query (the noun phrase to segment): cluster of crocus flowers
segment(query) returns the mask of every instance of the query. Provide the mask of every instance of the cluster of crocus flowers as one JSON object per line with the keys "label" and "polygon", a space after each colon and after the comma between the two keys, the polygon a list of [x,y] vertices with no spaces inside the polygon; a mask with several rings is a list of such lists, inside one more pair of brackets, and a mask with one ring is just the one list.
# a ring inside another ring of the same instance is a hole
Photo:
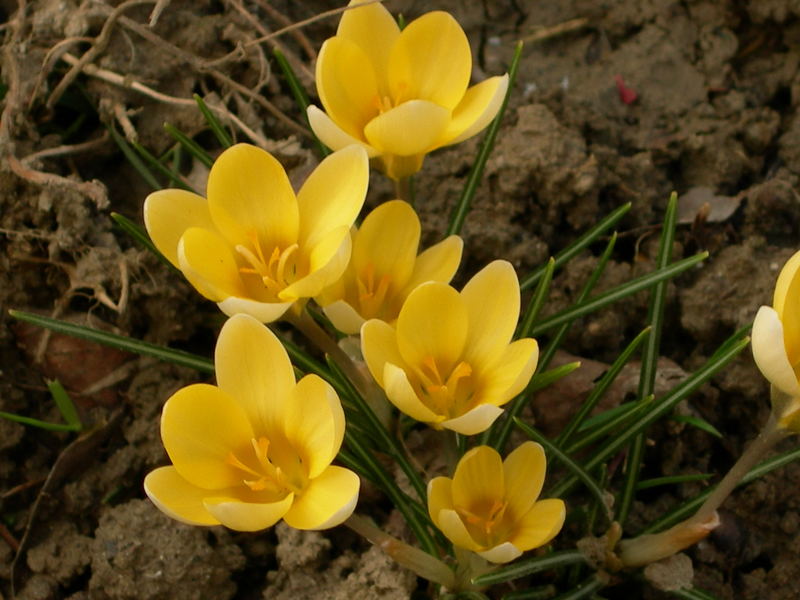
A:
{"label": "cluster of crocus flowers", "polygon": [[318,93],[325,112],[314,106],[308,107],[308,117],[312,128],[321,141],[333,149],[339,149],[354,143],[364,147],[371,157],[379,157],[379,164],[389,177],[398,180],[419,171],[425,154],[437,148],[460,142],[480,132],[497,115],[508,86],[508,75],[493,77],[469,88],[472,65],[471,51],[464,31],[450,14],[438,11],[428,13],[411,22],[401,31],[391,14],[379,2],[361,6],[364,0],[351,0],[349,9],[343,14],[335,36],[324,43],[317,59],[316,82]]}
{"label": "cluster of crocus flowers", "polygon": [[418,216],[409,204],[400,200],[393,200],[377,207],[364,220],[362,225],[353,236],[352,258],[343,276],[316,299],[331,322],[340,331],[347,334],[357,334],[366,320],[377,318],[392,324],[396,321],[401,307],[411,291],[426,281],[449,282],[459,266],[463,245],[462,239],[454,234],[418,255],[421,228]]}
{"label": "cluster of crocus flowers", "polygon": [[460,293],[443,282],[426,282],[412,291],[402,306],[395,327],[378,319],[368,320],[361,329],[362,354],[373,377],[384,390],[389,400],[404,413],[437,429],[446,428],[465,435],[472,435],[486,430],[502,412],[501,407],[524,389],[534,372],[538,359],[538,345],[534,339],[524,338],[511,342],[519,318],[520,294],[517,276],[510,262],[498,260],[489,264],[472,278]]}
{"label": "cluster of crocus flowers", "polygon": [[239,531],[257,531],[271,526],[281,519],[297,529],[315,530],[336,526],[351,515],[359,494],[359,478],[353,471],[330,464],[340,450],[345,428],[344,414],[338,397],[330,384],[311,374],[296,382],[290,361],[281,343],[266,327],[248,315],[238,315],[228,320],[221,330],[216,347],[215,362],[218,386],[195,384],[177,391],[164,405],[161,424],[162,440],[173,465],[156,469],[145,478],[145,491],[158,508],[173,518],[192,525],[223,525]]}
{"label": "cluster of crocus flowers", "polygon": [[297,301],[315,296],[338,279],[346,268],[351,252],[350,229],[363,205],[368,183],[368,160],[363,148],[352,146],[330,155],[318,165],[295,195],[284,169],[268,152],[248,144],[238,144],[224,151],[214,163],[209,174],[206,198],[184,190],[168,189],[152,193],[145,201],[144,212],[145,225],[153,242],[169,261],[181,270],[188,280],[203,296],[217,303],[225,314],[247,313],[264,322],[271,322],[279,318]]}
{"label": "cluster of crocus flowers", "polygon": [[565,517],[565,504],[559,499],[538,500],[543,485],[546,468],[545,454],[541,446],[534,442],[525,442],[508,455],[504,462],[492,447],[478,446],[467,452],[458,463],[453,477],[436,477],[428,484],[428,507],[431,518],[436,525],[455,546],[474,552],[491,562],[506,563],[520,556],[523,552],[546,544],[561,530]]}
{"label": "cluster of crocus flowers", "polygon": [[789,259],[782,269],[776,282],[772,307],[762,306],[759,310],[754,321],[752,331],[752,349],[755,361],[759,369],[771,385],[773,409],[779,427],[800,433],[800,251]]}

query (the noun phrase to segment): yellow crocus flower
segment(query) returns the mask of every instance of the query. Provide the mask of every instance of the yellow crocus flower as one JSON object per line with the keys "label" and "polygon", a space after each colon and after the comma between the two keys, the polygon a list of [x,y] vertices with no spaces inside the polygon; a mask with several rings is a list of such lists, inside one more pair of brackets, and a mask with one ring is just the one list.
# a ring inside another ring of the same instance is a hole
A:
{"label": "yellow crocus flower", "polygon": [[759,310],[753,323],[751,344],[756,365],[771,385],[773,407],[780,427],[800,432],[800,252],[796,252],[787,262],[782,269],[776,283],[772,307],[762,306]]}
{"label": "yellow crocus flower", "polygon": [[433,522],[455,546],[474,552],[493,563],[506,563],[520,556],[523,552],[546,544],[558,534],[565,519],[565,503],[559,499],[537,500],[544,482],[546,467],[545,455],[541,446],[534,442],[524,442],[503,461],[497,451],[488,446],[478,446],[466,452],[457,465],[453,478],[437,477],[430,481],[428,487],[428,509]]}
{"label": "yellow crocus flower", "polygon": [[216,347],[215,362],[218,385],[195,384],[182,389],[168,399],[163,409],[161,428],[162,441],[173,464],[148,473],[144,484],[147,495],[168,516],[192,525],[223,525],[238,531],[257,531],[271,526],[281,519],[296,529],[325,529],[339,524],[352,514],[359,493],[359,477],[350,470],[331,464],[341,446],[345,428],[344,414],[338,397],[329,383],[311,374],[296,382],[290,361],[281,343],[266,327],[248,315],[240,314],[229,319],[221,330]]}
{"label": "yellow crocus flower", "polygon": [[384,390],[389,400],[404,413],[437,429],[446,428],[468,436],[486,430],[503,411],[500,407],[523,390],[534,372],[538,359],[538,345],[534,339],[526,338],[511,342],[519,318],[520,294],[517,276],[511,264],[500,259],[489,264],[472,278],[460,293],[443,282],[426,282],[412,291],[403,305],[395,327],[377,319],[368,320],[361,328],[362,353],[372,376]]}
{"label": "yellow crocus flower", "polygon": [[312,128],[321,141],[335,150],[354,143],[362,145],[372,157],[380,157],[380,164],[387,175],[397,181],[420,170],[425,154],[437,148],[463,141],[484,129],[497,114],[508,87],[508,75],[493,77],[468,88],[472,67],[471,51],[464,31],[450,14],[440,11],[430,12],[411,22],[401,31],[391,14],[380,3],[358,6],[364,0],[351,0],[349,9],[343,14],[336,35],[323,44],[316,63],[316,85],[325,113],[314,105],[308,108],[308,117]]}
{"label": "yellow crocus flower", "polygon": [[341,276],[349,260],[351,251],[350,229],[364,202],[368,183],[368,160],[364,150],[354,145],[330,155],[318,165],[295,195],[284,169],[271,154],[254,146],[238,144],[224,151],[212,166],[207,183],[207,199],[190,192],[176,189],[159,190],[149,195],[144,206],[145,226],[154,243],[170,262],[181,270],[192,285],[205,297],[215,302],[226,315],[246,313],[265,323],[281,317],[295,301],[315,296]]}
{"label": "yellow crocus flower", "polygon": [[411,291],[426,281],[450,282],[460,263],[463,243],[459,236],[452,235],[417,256],[421,228],[418,216],[409,204],[400,200],[394,200],[380,205],[370,213],[353,236],[352,258],[342,278],[316,298],[326,315],[338,330],[347,334],[357,334],[365,320],[378,318],[391,324],[395,322],[404,301]]}

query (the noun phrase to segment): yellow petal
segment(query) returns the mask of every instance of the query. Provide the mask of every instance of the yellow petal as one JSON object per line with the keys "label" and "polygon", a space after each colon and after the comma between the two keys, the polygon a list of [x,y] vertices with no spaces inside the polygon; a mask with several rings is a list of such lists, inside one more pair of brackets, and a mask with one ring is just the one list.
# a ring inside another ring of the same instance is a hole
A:
{"label": "yellow petal", "polygon": [[178,244],[178,261],[181,270],[192,285],[205,297],[217,303],[230,296],[243,296],[247,294],[239,273],[238,267],[228,243],[216,232],[198,228],[191,228],[185,231]]}
{"label": "yellow petal", "polygon": [[285,349],[273,333],[253,317],[240,314],[229,319],[220,331],[215,350],[215,369],[219,388],[236,400],[246,413],[257,436],[268,436],[275,426],[276,415],[282,414],[282,406],[287,402],[295,387],[294,371]]}
{"label": "yellow petal", "polygon": [[232,316],[239,314],[246,314],[251,316],[263,323],[270,323],[281,318],[294,302],[275,303],[265,302],[261,302],[241,297],[231,296],[220,302],[218,302],[218,306],[225,315]]}
{"label": "yellow petal", "polygon": [[773,305],[783,326],[784,345],[790,363],[794,365],[800,362],[800,311],[798,307],[800,303],[800,251],[789,259],[782,269],[776,282]]}
{"label": "yellow petal", "polygon": [[452,488],[452,479],[440,476],[433,479],[428,483],[427,490],[427,499],[429,515],[438,528],[438,518],[441,511],[447,509],[453,509]]}
{"label": "yellow petal", "polygon": [[502,406],[526,388],[536,368],[538,360],[538,345],[535,339],[525,338],[513,342],[506,347],[499,361],[495,362],[489,369],[480,373],[480,388],[475,402],[493,404],[497,406]]}
{"label": "yellow petal", "polygon": [[334,465],[330,466],[317,477],[312,480],[302,494],[296,497],[291,509],[283,516],[287,524],[297,529],[306,530],[318,530],[327,529],[339,525],[351,515],[357,503],[360,486],[360,481],[358,476],[350,470]]}
{"label": "yellow petal", "polygon": [[316,296],[342,276],[350,259],[352,246],[349,226],[341,226],[328,232],[310,251],[307,260],[309,271],[306,275],[298,279],[281,291],[278,296],[281,300],[290,301]]}
{"label": "yellow petal", "polygon": [[412,365],[416,368],[433,358],[442,378],[447,377],[461,355],[467,335],[468,319],[466,306],[459,294],[447,284],[436,282],[429,282],[418,287],[409,295],[400,312],[396,327],[398,349],[406,364]]}
{"label": "yellow petal", "polygon": [[[263,253],[268,256],[276,246],[284,249],[297,241],[299,221],[297,201],[285,171],[278,161],[266,151],[248,144],[238,144],[222,152],[211,168],[207,185],[209,210],[217,228],[232,246],[252,244],[251,239],[256,234]],[[257,252],[254,248],[248,247],[252,251]]]}
{"label": "yellow petal", "polygon": [[145,492],[156,507],[170,517],[187,524],[194,525],[218,525],[219,521],[210,514],[203,505],[203,499],[209,495],[209,490],[200,488],[191,484],[178,474],[177,470],[172,466],[166,466],[154,470],[145,477],[144,484]]}
{"label": "yellow petal", "polygon": [[410,176],[418,172],[422,167],[425,155],[424,153],[407,156],[401,156],[394,154],[384,154],[373,161],[373,166],[381,171],[388,177],[396,181]]}
{"label": "yellow petal", "polygon": [[357,335],[365,322],[359,313],[349,304],[343,300],[339,300],[323,307],[323,311],[326,316],[338,331],[348,335]]}
{"label": "yellow petal", "polygon": [[349,135],[363,141],[363,128],[378,112],[380,99],[375,71],[371,61],[359,45],[343,37],[336,36],[325,41],[318,56],[316,66],[316,86],[321,101],[330,119]]}
{"label": "yellow petal", "polygon": [[383,387],[384,366],[389,362],[402,368],[405,364],[401,358],[397,344],[396,332],[394,328],[386,323],[377,319],[373,319],[365,322],[361,329],[361,347],[364,358],[371,375],[379,385]]}
{"label": "yellow petal", "polygon": [[537,443],[528,441],[518,447],[508,455],[503,463],[506,497],[510,516],[515,519],[519,519],[530,510],[541,492],[544,481],[546,469],[546,460],[543,448]]}
{"label": "yellow petal", "polygon": [[800,397],[800,383],[787,355],[786,349],[784,345],[784,333],[783,326],[776,311],[772,307],[762,306],[757,313],[753,323],[751,338],[751,345],[755,363],[766,379],[782,392],[792,397]]}
{"label": "yellow petal", "polygon": [[435,413],[420,400],[410,383],[404,370],[391,363],[385,363],[383,381],[387,398],[403,413],[419,421],[427,423],[437,423],[442,421],[444,417]]}
{"label": "yellow petal", "polygon": [[450,114],[448,110],[426,100],[410,100],[372,119],[364,128],[364,133],[369,143],[380,152],[402,156],[410,156],[426,153],[438,145],[450,120]]}
{"label": "yellow petal", "polygon": [[294,500],[294,494],[289,493],[283,500],[271,503],[254,503],[244,502],[234,497],[223,496],[206,498],[205,503],[206,508],[220,523],[233,530],[250,532],[257,531],[270,527],[283,517],[290,508]]}
{"label": "yellow petal", "polygon": [[158,249],[174,266],[179,267],[177,251],[179,241],[184,232],[188,229],[194,227],[213,231],[215,228],[212,222],[206,199],[196,194],[184,190],[174,189],[167,189],[153,192],[145,199],[143,212],[145,226],[151,239]]}
{"label": "yellow petal", "polygon": [[454,431],[463,435],[475,435],[488,429],[503,412],[499,407],[489,404],[482,404],[477,406],[460,416],[440,422],[442,427]]}
{"label": "yellow petal", "polygon": [[477,552],[481,557],[490,562],[497,564],[504,564],[518,558],[522,553],[518,548],[509,542],[505,542],[488,550]]}
{"label": "yellow petal", "polygon": [[333,150],[339,150],[354,144],[360,146],[366,151],[368,156],[372,158],[380,154],[377,150],[359,138],[353,137],[332,121],[330,117],[317,107],[311,104],[307,109],[307,115],[311,129],[321,142]]}
{"label": "yellow petal", "polygon": [[465,525],[456,511],[451,509],[444,509],[439,511],[438,518],[433,519],[437,526],[444,534],[455,546],[476,552],[482,549],[481,547],[471,536]]}
{"label": "yellow petal", "polygon": [[[345,38],[357,44],[371,61],[376,74],[379,91],[382,97],[389,94],[387,78],[389,55],[394,44],[400,34],[400,30],[395,20],[386,8],[381,3],[373,3],[356,9],[350,9],[344,12],[340,21],[337,31],[337,36]],[[352,7],[361,4],[365,0],[352,0],[348,5]]]}
{"label": "yellow petal", "polygon": [[411,276],[415,265],[421,230],[419,219],[413,208],[406,201],[394,200],[380,205],[366,217],[361,227],[354,236],[352,260],[356,276],[364,276],[370,269],[376,282],[385,276],[389,278],[391,289],[397,291],[403,288]]}
{"label": "yellow petal", "polygon": [[546,499],[535,503],[531,509],[520,519],[518,528],[509,541],[523,552],[546,544],[558,534],[563,525],[566,513],[564,501],[558,499]]}
{"label": "yellow petal", "polygon": [[339,399],[333,388],[318,376],[312,374],[304,377],[298,382],[283,410],[283,422],[281,426],[286,439],[298,454],[307,471],[307,476],[312,479],[320,475],[330,464],[338,452],[342,442],[345,426],[344,413]]}
{"label": "yellow petal", "polygon": [[497,259],[479,271],[466,285],[460,295],[467,309],[469,317],[469,330],[465,352],[466,360],[475,365],[485,365],[494,364],[502,355],[512,338],[519,318],[520,304],[520,294],[518,280],[513,267],[509,262]]}
{"label": "yellow petal", "polygon": [[463,241],[458,235],[452,235],[424,251],[417,257],[412,275],[406,285],[405,296],[421,284],[430,281],[439,281],[445,283],[449,283],[456,272],[460,263],[463,249]]}
{"label": "yellow petal", "polygon": [[304,246],[315,246],[330,232],[343,226],[350,228],[361,210],[366,194],[369,177],[369,166],[366,152],[358,146],[350,146],[327,156],[314,170],[302,186],[297,196],[300,218],[299,245]]}
{"label": "yellow petal", "polygon": [[402,31],[391,52],[389,60],[389,83],[393,98],[398,102],[412,98],[418,98],[435,103],[451,111],[459,104],[464,95],[470,79],[472,64],[470,47],[464,31],[449,13],[434,10],[413,21]]}
{"label": "yellow petal", "polygon": [[203,384],[196,384],[181,389],[168,399],[163,409],[161,424],[161,434],[164,446],[178,473],[191,484],[210,490],[230,487],[242,484],[242,473],[227,463],[231,452],[251,451],[250,446],[254,433],[246,414],[237,401],[215,386]]}
{"label": "yellow petal", "polygon": [[443,136],[447,145],[458,143],[467,139],[483,130],[494,118],[498,112],[508,89],[508,74],[501,76],[495,76],[469,88],[461,101],[453,111],[451,122]]}
{"label": "yellow petal", "polygon": [[478,446],[466,452],[457,465],[453,478],[452,491],[454,505],[476,514],[483,514],[495,503],[500,504],[504,499],[504,474],[502,461],[499,454],[492,448],[488,446]]}

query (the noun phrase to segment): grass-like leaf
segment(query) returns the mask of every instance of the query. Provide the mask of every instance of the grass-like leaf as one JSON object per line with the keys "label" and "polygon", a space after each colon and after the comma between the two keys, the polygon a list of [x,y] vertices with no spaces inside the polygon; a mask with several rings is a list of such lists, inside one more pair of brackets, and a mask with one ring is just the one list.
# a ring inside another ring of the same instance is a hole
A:
{"label": "grass-like leaf", "polygon": [[207,105],[203,99],[198,94],[194,94],[193,97],[213,133],[219,142],[224,148],[228,148],[233,145],[233,141],[221,123]]}
{"label": "grass-like leaf", "polygon": [[48,388],[62,417],[66,423],[65,424],[45,422],[41,420],[3,411],[0,411],[0,418],[45,430],[63,432],[80,432],[83,427],[74,404],[66,391],[58,380],[47,381]]}
{"label": "grass-like leaf", "polygon": [[501,567],[491,572],[473,578],[472,583],[478,586],[489,586],[513,580],[540,572],[578,564],[585,564],[585,556],[576,550],[568,550],[549,554],[545,556],[516,561],[509,565]]}
{"label": "grass-like leaf", "polygon": [[149,167],[167,178],[170,183],[181,189],[195,193],[197,193],[184,179],[181,175],[172,168],[168,167],[140,144],[134,142],[133,147],[143,160]]}
{"label": "grass-like leaf", "polygon": [[708,252],[703,252],[674,263],[664,269],[658,269],[609,290],[584,302],[575,304],[571,307],[541,321],[533,327],[531,334],[535,337],[553,328],[580,317],[585,316],[635,293],[647,289],[661,281],[668,280],[697,265],[708,257]]}
{"label": "grass-like leaf", "polygon": [[[651,328],[651,333],[646,340],[642,357],[638,390],[638,397],[643,398],[653,393],[654,389],[663,323],[663,315],[666,299],[667,281],[662,281],[652,286],[648,315],[648,323]],[[644,455],[645,441],[645,430],[631,441],[626,461],[625,478],[617,506],[617,521],[623,526],[633,503],[639,475]],[[662,269],[667,267],[671,261],[677,218],[677,195],[674,191],[669,200],[665,214],[656,262],[657,268]]]}
{"label": "grass-like leaf", "polygon": [[[665,416],[681,400],[687,397],[726,365],[749,344],[749,339],[744,339],[729,347],[727,351],[708,361],[699,369],[693,373],[664,396],[653,403],[649,410],[623,431],[595,451],[589,459],[582,465],[585,470],[589,471],[623,448],[637,435],[657,420]],[[552,493],[557,496],[562,496],[578,482],[576,477],[572,476],[557,485]]]}
{"label": "grass-like leaf", "polygon": [[685,475],[668,476],[638,481],[636,488],[637,491],[657,487],[669,485],[675,485],[683,483],[699,481],[704,481],[712,477],[712,474],[687,474]]}
{"label": "grass-like leaf", "polygon": [[74,337],[88,340],[125,351],[156,358],[163,361],[192,368],[198,371],[206,373],[214,373],[214,365],[212,360],[187,352],[153,344],[132,338],[103,331],[89,327],[75,324],[17,310],[9,310],[9,315],[15,319],[29,323],[60,333]]}
{"label": "grass-like leaf", "polygon": [[672,420],[690,425],[720,439],[723,437],[722,433],[707,421],[701,418],[688,415],[673,415],[671,418]]}
{"label": "grass-like leaf", "polygon": [[446,236],[460,233],[467,215],[470,210],[472,201],[480,183],[485,165],[490,155],[506,109],[511,92],[515,82],[523,47],[522,42],[518,42],[509,69],[509,78],[508,89],[496,116],[488,127],[471,168],[464,188],[457,204],[452,214]]}
{"label": "grass-like leaf", "polygon": [[545,271],[536,288],[523,315],[521,322],[518,328],[518,333],[517,338],[522,338],[529,337],[533,325],[547,298],[555,266],[555,260],[552,256],[546,264]]}
{"label": "grass-like leaf", "polygon": [[625,403],[586,420],[570,445],[565,448],[565,452],[571,455],[580,450],[626,427],[648,409],[654,399],[653,395],[642,400]]}
{"label": "grass-like leaf", "polygon": [[716,600],[716,597],[701,589],[692,587],[687,589],[679,590],[673,590],[669,592],[672,596],[686,600]]}
{"label": "grass-like leaf", "polygon": [[119,134],[113,126],[108,126],[107,130],[126,158],[149,186],[154,190],[159,190],[163,188],[155,175],[126,140],[123,136]]}
{"label": "grass-like leaf", "polygon": [[153,254],[163,263],[176,273],[182,274],[156,247],[150,239],[146,231],[140,226],[123,215],[112,211],[110,216],[117,226],[123,231],[129,235],[142,246]]}
{"label": "grass-like leaf", "polygon": [[174,139],[188,152],[209,169],[213,166],[213,159],[199,144],[175,127],[168,123],[164,123],[164,128],[169,135]]}
{"label": "grass-like leaf", "polygon": [[[555,262],[554,266],[556,270],[571,260],[617,224],[627,213],[631,207],[631,203],[626,203],[621,206],[605,217],[585,233],[554,256]],[[521,280],[520,288],[526,290],[534,286],[545,273],[548,265],[543,265]]]}
{"label": "grass-like leaf", "polygon": [[[714,490],[714,485],[697,496],[685,502],[647,526],[641,533],[654,533],[668,528],[687,518],[696,512],[706,499]],[[738,484],[737,489],[759,478],[776,469],[787,465],[800,459],[800,447],[783,453],[760,463],[746,474]]]}
{"label": "grass-like leaf", "polygon": [[633,354],[650,332],[649,326],[634,338],[612,364],[595,385],[577,413],[572,418],[559,435],[555,443],[560,447],[565,446],[576,431],[580,430],[581,426],[619,374]]}
{"label": "grass-like leaf", "polygon": [[541,444],[550,455],[549,462],[553,463],[555,458],[559,461],[582,482],[594,497],[598,505],[603,508],[604,512],[610,523],[612,519],[612,515],[606,501],[603,491],[597,483],[579,464],[574,461],[551,442],[544,436],[534,429],[515,417],[514,424],[526,435],[532,440]]}

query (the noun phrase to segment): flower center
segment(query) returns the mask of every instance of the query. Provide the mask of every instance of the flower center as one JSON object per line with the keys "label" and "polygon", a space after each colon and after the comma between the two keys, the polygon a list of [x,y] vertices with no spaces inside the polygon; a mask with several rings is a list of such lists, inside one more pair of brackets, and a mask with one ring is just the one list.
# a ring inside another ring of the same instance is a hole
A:
{"label": "flower center", "polygon": [[276,246],[273,250],[268,259],[263,251],[261,244],[255,231],[250,231],[247,235],[253,249],[238,244],[235,249],[244,259],[248,266],[240,267],[239,271],[244,274],[250,274],[258,276],[269,292],[276,294],[285,288],[294,280],[297,271],[296,254],[298,247],[296,243],[282,249]]}
{"label": "flower center", "polygon": [[429,408],[440,415],[445,415],[451,418],[459,416],[465,412],[474,390],[471,382],[472,368],[467,362],[461,361],[452,369],[446,378],[441,375],[434,357],[429,355],[423,359],[419,372],[423,396],[429,400]]}
{"label": "flower center", "polygon": [[397,85],[396,95],[395,93],[393,96],[376,94],[373,98],[372,104],[377,111],[379,115],[384,113],[398,106],[409,99],[409,87],[407,83],[402,82]]}
{"label": "flower center", "polygon": [[278,466],[272,463],[269,457],[270,442],[265,436],[250,439],[255,461],[247,460],[252,457],[246,457],[244,462],[231,451],[228,455],[226,461],[230,465],[242,471],[244,475],[243,483],[252,490],[256,492],[264,491],[276,494],[282,494],[288,491],[299,495],[305,488]]}
{"label": "flower center", "polygon": [[507,509],[507,502],[495,499],[483,506],[473,507],[472,510],[459,506],[455,506],[456,512],[461,516],[473,535],[483,540],[486,547],[492,547],[505,537],[504,529],[501,525]]}
{"label": "flower center", "polygon": [[370,263],[364,270],[360,277],[357,278],[356,282],[358,290],[359,310],[360,315],[365,319],[371,319],[379,316],[384,305],[391,281],[389,276],[386,273],[376,280],[374,265]]}

